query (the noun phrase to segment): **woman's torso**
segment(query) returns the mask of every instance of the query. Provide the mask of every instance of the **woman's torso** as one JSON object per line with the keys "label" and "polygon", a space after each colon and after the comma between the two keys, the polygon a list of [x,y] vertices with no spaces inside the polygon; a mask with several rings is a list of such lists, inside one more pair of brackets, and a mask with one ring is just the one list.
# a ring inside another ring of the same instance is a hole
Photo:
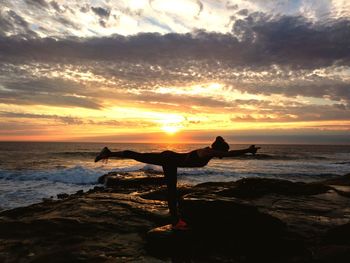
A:
{"label": "woman's torso", "polygon": [[206,154],[207,149],[209,149],[209,147],[206,148],[194,150],[188,153],[183,154],[185,155],[183,161],[179,167],[202,167],[206,165],[210,160],[212,158],[207,155],[209,154]]}

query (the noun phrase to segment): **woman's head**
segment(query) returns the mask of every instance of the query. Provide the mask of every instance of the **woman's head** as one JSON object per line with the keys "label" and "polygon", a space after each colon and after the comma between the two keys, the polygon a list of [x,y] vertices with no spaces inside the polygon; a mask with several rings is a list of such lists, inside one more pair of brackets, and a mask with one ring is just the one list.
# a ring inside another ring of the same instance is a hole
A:
{"label": "woman's head", "polygon": [[227,142],[226,143],[222,136],[217,136],[214,142],[212,143],[211,148],[214,150],[223,151],[227,151],[229,150],[229,146]]}

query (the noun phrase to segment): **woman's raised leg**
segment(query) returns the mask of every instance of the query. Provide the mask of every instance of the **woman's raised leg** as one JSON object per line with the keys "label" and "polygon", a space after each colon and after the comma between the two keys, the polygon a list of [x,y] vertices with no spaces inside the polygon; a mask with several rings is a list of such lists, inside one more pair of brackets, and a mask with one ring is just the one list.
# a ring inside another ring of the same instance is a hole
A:
{"label": "woman's raised leg", "polygon": [[111,152],[110,157],[116,157],[130,159],[136,160],[136,161],[148,164],[159,165],[163,165],[165,162],[164,158],[162,155],[162,153],[141,153],[133,151],[127,150],[119,152]]}
{"label": "woman's raised leg", "polygon": [[143,163],[157,165],[164,165],[167,161],[167,156],[162,153],[141,153],[133,151],[127,150],[123,151],[115,152],[110,151],[106,146],[105,148],[103,148],[99,155],[95,158],[95,162],[98,162],[99,160],[111,158],[115,157],[117,158],[132,159]]}

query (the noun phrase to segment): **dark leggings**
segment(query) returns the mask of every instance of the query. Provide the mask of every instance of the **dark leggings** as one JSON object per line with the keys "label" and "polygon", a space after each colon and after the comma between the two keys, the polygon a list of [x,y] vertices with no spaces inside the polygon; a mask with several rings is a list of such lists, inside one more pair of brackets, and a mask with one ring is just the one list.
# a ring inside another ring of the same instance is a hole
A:
{"label": "dark leggings", "polygon": [[149,164],[158,165],[162,166],[164,174],[166,181],[168,193],[168,203],[169,211],[175,223],[178,219],[177,206],[177,168],[185,158],[184,154],[177,153],[170,151],[166,151],[159,153],[140,153],[128,150],[121,152],[123,154],[119,157],[133,159],[140,162]]}

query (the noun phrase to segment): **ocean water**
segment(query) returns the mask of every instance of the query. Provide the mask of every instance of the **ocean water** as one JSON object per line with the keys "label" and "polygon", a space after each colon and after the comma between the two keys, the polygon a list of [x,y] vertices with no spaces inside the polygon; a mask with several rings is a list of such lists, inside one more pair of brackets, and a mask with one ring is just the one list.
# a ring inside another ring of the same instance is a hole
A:
{"label": "ocean water", "polygon": [[[207,146],[199,144],[134,144],[122,143],[115,144],[83,143],[0,142],[0,210],[32,204],[60,193],[73,193],[81,189],[85,191],[95,186],[99,176],[111,171],[130,172],[142,170],[161,170],[159,166],[148,165],[131,160],[119,159],[109,160],[107,164],[93,162],[97,153],[106,145],[112,150],[124,150],[128,149],[143,152],[159,152],[165,150],[173,150],[179,152],[185,152]],[[277,178],[298,181],[310,182],[350,173],[350,146],[328,145],[258,145],[263,147],[256,156],[248,156],[236,158],[212,159],[205,168],[179,168],[178,173],[179,183],[192,184],[211,181],[232,181],[248,177],[260,177]],[[248,147],[248,145],[231,145],[231,149],[240,149]]]}

